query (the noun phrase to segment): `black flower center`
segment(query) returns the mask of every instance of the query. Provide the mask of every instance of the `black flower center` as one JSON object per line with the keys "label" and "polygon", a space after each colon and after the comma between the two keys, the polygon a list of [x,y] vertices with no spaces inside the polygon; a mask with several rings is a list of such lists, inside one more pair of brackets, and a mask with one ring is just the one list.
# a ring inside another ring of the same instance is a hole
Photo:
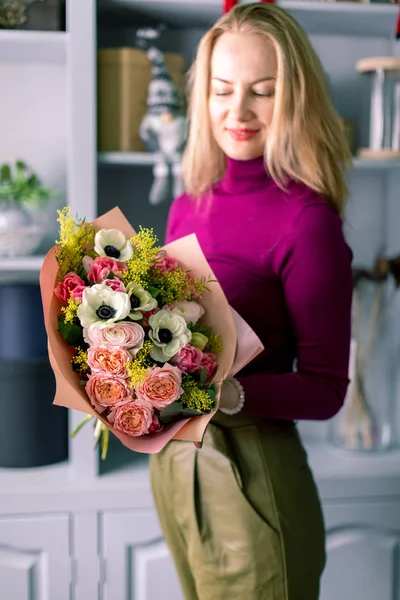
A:
{"label": "black flower center", "polygon": [[111,318],[116,314],[116,310],[113,308],[107,305],[103,304],[97,309],[96,314],[100,319],[107,320]]}
{"label": "black flower center", "polygon": [[106,245],[104,248],[104,251],[106,255],[112,258],[118,259],[120,257],[121,253],[115,246],[110,245]]}
{"label": "black flower center", "polygon": [[163,328],[159,330],[158,337],[160,342],[163,343],[168,344],[173,338],[173,336],[170,330],[165,328]]}
{"label": "black flower center", "polygon": [[130,305],[132,310],[135,310],[139,305],[140,307],[140,299],[136,296],[132,294],[130,297]]}

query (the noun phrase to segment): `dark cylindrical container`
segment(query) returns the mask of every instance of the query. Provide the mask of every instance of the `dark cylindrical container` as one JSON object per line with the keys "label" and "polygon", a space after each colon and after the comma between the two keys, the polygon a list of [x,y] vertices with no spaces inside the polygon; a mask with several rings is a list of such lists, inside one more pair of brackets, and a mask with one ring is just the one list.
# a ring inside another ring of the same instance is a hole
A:
{"label": "dark cylindrical container", "polygon": [[37,357],[47,357],[47,339],[44,322],[40,288],[38,284],[2,284],[0,288],[0,359],[21,360],[30,360]]}
{"label": "dark cylindrical container", "polygon": [[59,462],[68,459],[68,409],[52,405],[55,392],[55,382],[53,372],[47,358],[39,358],[31,361],[10,361],[0,360],[0,467],[13,468],[25,468],[43,466]]}

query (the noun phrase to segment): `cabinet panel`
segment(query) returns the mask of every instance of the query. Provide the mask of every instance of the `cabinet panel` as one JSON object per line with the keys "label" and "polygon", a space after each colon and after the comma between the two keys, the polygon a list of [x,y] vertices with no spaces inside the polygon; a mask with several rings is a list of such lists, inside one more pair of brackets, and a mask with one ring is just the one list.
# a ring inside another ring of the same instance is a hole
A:
{"label": "cabinet panel", "polygon": [[400,600],[399,584],[400,568],[400,505],[392,504],[373,504],[325,507],[327,535],[327,565],[322,579],[321,600],[378,600]]}
{"label": "cabinet panel", "polygon": [[58,516],[56,517],[36,517],[6,518],[0,519],[0,584],[1,596],[5,600],[70,600],[71,596],[70,585],[70,574],[69,521],[68,516]]}
{"label": "cabinet panel", "polygon": [[130,511],[105,514],[103,518],[102,547],[104,565],[104,600],[153,600],[161,598],[170,598],[174,600],[183,600],[182,594],[173,562],[171,556],[162,536],[155,511]]}

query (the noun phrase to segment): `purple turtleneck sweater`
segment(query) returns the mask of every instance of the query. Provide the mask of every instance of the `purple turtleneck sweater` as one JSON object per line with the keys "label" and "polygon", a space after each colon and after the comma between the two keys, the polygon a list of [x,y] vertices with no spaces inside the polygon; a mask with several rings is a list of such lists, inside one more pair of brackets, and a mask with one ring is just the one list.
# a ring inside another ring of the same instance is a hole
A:
{"label": "purple turtleneck sweater", "polygon": [[[256,332],[264,344],[265,350],[237,376],[244,388],[246,397],[244,413],[263,417],[294,420],[304,419],[323,420],[332,417],[342,405],[348,384],[348,370],[351,324],[352,279],[351,252],[343,237],[341,219],[326,201],[304,185],[291,180],[286,192],[282,191],[266,173],[262,158],[246,161],[229,160],[225,177],[214,188],[211,202],[204,201],[198,206],[190,196],[184,195],[175,200],[171,208],[167,229],[167,242],[192,233],[196,234],[202,248],[230,303]],[[293,370],[293,360],[297,358],[297,369]]]}

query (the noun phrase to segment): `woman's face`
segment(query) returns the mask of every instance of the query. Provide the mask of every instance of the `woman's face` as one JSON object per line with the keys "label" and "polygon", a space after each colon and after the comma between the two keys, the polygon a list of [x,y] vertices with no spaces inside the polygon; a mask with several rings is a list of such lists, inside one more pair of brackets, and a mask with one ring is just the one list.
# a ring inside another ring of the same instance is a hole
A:
{"label": "woman's face", "polygon": [[211,60],[211,74],[209,108],[212,130],[218,144],[228,157],[238,160],[249,160],[263,155],[267,138],[268,129],[272,119],[277,71],[277,63],[275,50],[272,44],[261,35],[246,33],[225,33],[216,41]]}

